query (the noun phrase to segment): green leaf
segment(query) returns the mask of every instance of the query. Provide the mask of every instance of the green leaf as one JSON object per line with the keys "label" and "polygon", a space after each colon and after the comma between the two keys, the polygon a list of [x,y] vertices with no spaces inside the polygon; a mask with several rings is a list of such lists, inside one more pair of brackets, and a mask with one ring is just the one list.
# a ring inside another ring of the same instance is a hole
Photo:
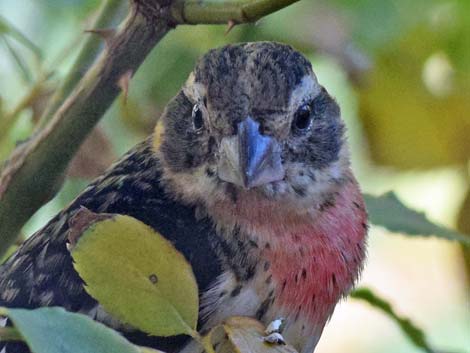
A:
{"label": "green leaf", "polygon": [[[129,216],[117,215],[110,215],[104,220],[98,218],[104,215],[97,215],[87,211],[95,222],[84,231],[72,253],[75,268],[86,283],[86,290],[93,297],[98,300],[105,310],[122,321],[150,334],[158,336],[169,336],[181,334],[193,334],[197,323],[198,313],[198,289],[191,267],[182,255],[176,250],[172,244],[145,224]],[[84,220],[75,221],[81,234]],[[88,214],[84,218],[91,218]]]}
{"label": "green leaf", "polygon": [[411,340],[413,344],[429,353],[433,353],[435,352],[429,345],[423,331],[407,318],[405,318],[397,314],[389,303],[375,294],[369,288],[358,288],[349,295],[353,298],[363,300],[375,307],[381,310],[397,323],[404,334]]}
{"label": "green leaf", "polygon": [[91,319],[84,315],[68,312],[61,308],[42,308],[34,310],[16,309],[1,308],[2,314],[6,314],[12,321],[15,326],[33,353],[87,353],[91,352],[98,353],[138,353],[140,350],[115,331]]}
{"label": "green leaf", "polygon": [[465,244],[470,245],[470,238],[455,231],[433,223],[428,220],[424,213],[418,212],[407,207],[399,200],[393,192],[388,192],[380,196],[363,195],[367,206],[370,221],[375,224],[382,226],[393,232],[397,232],[413,236],[417,235],[426,236],[434,236],[450,240],[458,241]]}

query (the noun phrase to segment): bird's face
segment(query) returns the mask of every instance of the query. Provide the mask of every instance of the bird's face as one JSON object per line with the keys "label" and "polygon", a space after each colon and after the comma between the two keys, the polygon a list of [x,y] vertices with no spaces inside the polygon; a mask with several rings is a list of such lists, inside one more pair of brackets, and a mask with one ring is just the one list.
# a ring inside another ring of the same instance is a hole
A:
{"label": "bird's face", "polygon": [[321,204],[328,195],[340,181],[348,164],[348,158],[343,139],[343,126],[338,105],[323,87],[318,83],[308,60],[288,46],[269,42],[259,42],[229,46],[211,51],[201,59],[181,91],[169,104],[157,129],[158,147],[162,157],[166,178],[171,179],[176,192],[189,201],[215,202],[223,200],[238,204],[248,197],[282,202],[302,208],[306,205]]}

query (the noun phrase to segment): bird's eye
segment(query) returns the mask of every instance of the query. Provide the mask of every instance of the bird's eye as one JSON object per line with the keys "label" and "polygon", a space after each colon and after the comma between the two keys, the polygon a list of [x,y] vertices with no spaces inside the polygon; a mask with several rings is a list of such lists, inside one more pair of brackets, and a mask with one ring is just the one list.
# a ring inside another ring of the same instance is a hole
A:
{"label": "bird's eye", "polygon": [[295,130],[304,131],[308,129],[311,125],[312,119],[312,113],[310,105],[306,104],[304,104],[299,108],[295,114],[293,122],[293,127]]}
{"label": "bird's eye", "polygon": [[200,131],[203,127],[204,123],[203,119],[202,112],[198,104],[195,104],[192,111],[193,126],[195,131]]}

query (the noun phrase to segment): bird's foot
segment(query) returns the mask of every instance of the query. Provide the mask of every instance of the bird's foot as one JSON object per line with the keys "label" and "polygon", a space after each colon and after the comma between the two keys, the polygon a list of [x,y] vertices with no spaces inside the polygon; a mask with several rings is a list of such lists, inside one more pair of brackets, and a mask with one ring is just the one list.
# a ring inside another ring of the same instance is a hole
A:
{"label": "bird's foot", "polygon": [[265,331],[265,334],[264,341],[268,343],[281,345],[285,345],[286,343],[281,333],[283,326],[285,320],[282,318],[278,318],[269,323]]}

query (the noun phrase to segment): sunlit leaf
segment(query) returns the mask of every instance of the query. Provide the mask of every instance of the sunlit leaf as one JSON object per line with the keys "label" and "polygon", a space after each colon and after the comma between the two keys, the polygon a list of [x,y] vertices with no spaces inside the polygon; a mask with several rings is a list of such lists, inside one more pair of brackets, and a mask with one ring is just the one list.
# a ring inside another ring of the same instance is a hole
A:
{"label": "sunlit leaf", "polygon": [[86,316],[79,314],[67,312],[62,308],[43,308],[32,310],[2,308],[2,314],[6,313],[27,344],[34,353],[87,353],[91,352],[98,353],[138,353],[139,349],[128,341],[117,332],[93,320]]}
{"label": "sunlit leaf", "polygon": [[[184,333],[189,334],[196,326],[198,314],[198,291],[192,269],[183,256],[174,248],[172,244],[145,224],[129,216],[110,215],[104,220],[92,221],[92,225],[87,228],[79,238],[78,243],[72,251],[76,269],[86,283],[86,289],[89,294],[100,302],[107,311],[124,322],[153,335],[162,336],[170,336]],[[84,228],[82,220],[75,223],[79,224],[78,234]]]}
{"label": "sunlit leaf", "polygon": [[405,235],[416,236],[433,236],[449,240],[459,241],[459,242],[470,245],[470,238],[455,231],[432,222],[428,220],[424,213],[418,212],[405,206],[396,196],[393,192],[389,192],[380,196],[364,195],[369,215],[370,221],[374,224],[382,226],[393,232],[398,232]]}
{"label": "sunlit leaf", "polygon": [[432,353],[436,352],[429,345],[424,332],[409,319],[401,316],[396,313],[389,302],[373,293],[370,289],[364,288],[358,288],[349,295],[353,298],[363,300],[382,311],[397,323],[404,334],[410,339],[413,344],[427,352]]}

